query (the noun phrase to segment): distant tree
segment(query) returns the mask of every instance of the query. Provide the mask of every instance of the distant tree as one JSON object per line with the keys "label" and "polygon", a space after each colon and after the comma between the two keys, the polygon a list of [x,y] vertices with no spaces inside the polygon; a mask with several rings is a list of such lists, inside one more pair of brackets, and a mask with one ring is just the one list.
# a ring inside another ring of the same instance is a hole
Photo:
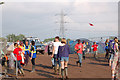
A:
{"label": "distant tree", "polygon": [[47,39],[46,39],[42,42],[46,42],[53,41],[56,39],[54,38],[49,38]]}
{"label": "distant tree", "polygon": [[8,42],[14,42],[16,38],[15,34],[10,34],[6,36]]}
{"label": "distant tree", "polygon": [[67,41],[71,41],[71,39],[67,39]]}
{"label": "distant tree", "polygon": [[0,2],[0,6],[2,4],[4,4],[4,2]]}
{"label": "distant tree", "polygon": [[21,34],[17,36],[14,34],[10,34],[6,36],[8,42],[16,42],[17,40],[22,41],[24,37],[25,38],[26,37],[22,34]]}
{"label": "distant tree", "polygon": [[[46,39],[42,42],[47,42],[54,41],[56,39],[54,38],[49,38],[47,39]],[[67,41],[70,41],[72,39],[67,39]],[[60,40],[61,42],[61,37]]]}
{"label": "distant tree", "polygon": [[23,39],[24,37],[25,39],[25,35],[21,34],[17,36],[18,40],[22,41]]}
{"label": "distant tree", "polygon": [[2,37],[0,37],[1,42],[2,41],[5,41],[6,39]]}
{"label": "distant tree", "polygon": [[111,36],[109,39],[113,40],[115,37],[116,36]]}

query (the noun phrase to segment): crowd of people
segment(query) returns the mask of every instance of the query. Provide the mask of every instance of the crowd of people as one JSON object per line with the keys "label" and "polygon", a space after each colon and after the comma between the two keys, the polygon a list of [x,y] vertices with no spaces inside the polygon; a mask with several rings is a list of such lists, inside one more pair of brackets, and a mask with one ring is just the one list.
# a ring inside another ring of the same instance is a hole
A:
{"label": "crowd of people", "polygon": [[[52,67],[54,69],[54,73],[59,75],[61,75],[62,80],[67,79],[68,79],[68,66],[70,50],[70,45],[67,44],[67,40],[64,38],[61,39],[57,36],[56,35],[54,42],[51,42],[48,46],[48,55],[52,56],[51,57]],[[27,66],[30,58],[32,64],[32,68],[31,72],[35,72],[35,66],[36,52],[36,48],[34,40],[33,42],[32,40],[29,46],[28,40],[27,42],[26,40],[24,45],[22,41],[14,43],[14,50],[12,54],[11,52],[11,57],[13,61],[17,64],[18,72],[20,74],[24,76],[25,74],[24,69],[23,71],[23,67]],[[118,71],[119,55],[118,56],[120,47],[119,46],[119,42],[117,37],[115,37],[114,40],[111,40],[107,39],[105,43],[106,47],[105,48],[106,52],[105,57],[107,60],[108,58],[109,66],[111,66],[112,79],[116,78],[118,75]],[[82,67],[82,62],[83,58],[85,61],[86,57],[86,53],[90,54],[90,48],[91,48],[94,54],[93,58],[94,57],[96,60],[98,57],[98,47],[99,47],[97,43],[95,42],[94,41],[92,46],[89,45],[89,42],[81,41],[80,39],[76,41],[78,41],[78,43],[74,46],[74,50],[77,54],[78,56],[78,61],[76,61],[76,65],[79,67]]]}
{"label": "crowd of people", "polygon": [[[68,75],[67,70],[68,66],[66,65],[68,65],[70,50],[69,45],[67,44],[65,39],[63,38],[60,43],[58,35],[56,38],[55,36],[55,41],[49,44],[48,47],[48,51],[51,48],[52,49],[49,54],[51,53],[52,61],[52,67],[54,67],[55,74],[57,74],[61,75],[63,80],[64,80],[64,78],[68,79]],[[119,50],[120,48],[118,44],[119,44],[117,36],[116,38],[115,36],[114,40],[111,40],[107,39],[105,43],[105,51],[106,49],[105,59],[107,59],[109,63],[109,67],[110,65],[111,67],[112,78],[113,80],[118,77],[118,69],[119,57],[118,53],[119,55]],[[96,60],[98,57],[98,44],[95,42],[94,41],[92,46],[90,46],[88,42],[83,41],[82,43],[81,40],[78,40],[78,43],[75,45],[74,50],[77,53],[78,57],[78,61],[76,61],[77,66],[83,67],[82,66],[82,59],[86,60],[85,59],[86,52],[87,53],[89,54],[90,53],[90,49],[92,49],[94,56],[93,56]],[[57,68],[57,64],[59,64],[59,68]],[[65,78],[64,76],[65,74]],[[58,69],[60,70],[57,70]]]}
{"label": "crowd of people", "polygon": [[[61,39],[61,42],[60,39],[57,35],[57,38],[56,36],[54,42],[50,43],[48,46],[48,55],[51,55],[52,66],[54,70],[55,74],[57,74],[61,75],[63,80],[66,78],[67,80],[68,78],[68,64],[70,51],[70,47],[67,43],[66,39],[65,38]],[[78,61],[76,61],[76,64],[81,67],[82,67],[82,57],[85,61],[85,55],[86,53],[90,53],[90,46],[88,42],[83,41],[82,43],[81,40],[78,40],[78,42],[75,46],[74,48],[76,53],[77,53],[78,57]],[[94,57],[97,58],[96,54],[97,55],[98,46],[95,41],[94,43],[91,47],[92,48],[94,53]]]}
{"label": "crowd of people", "polygon": [[106,47],[105,46],[106,53],[105,58],[108,59],[109,63],[109,66],[111,66],[112,78],[113,80],[118,77],[118,67],[120,55],[119,57],[120,54],[119,53],[120,45],[119,47],[119,42],[117,37],[115,37],[114,40],[111,40],[107,39],[105,43]]}
{"label": "crowd of people", "polygon": [[28,41],[26,41],[24,46],[23,42],[20,42],[20,44],[18,43],[14,43],[14,46],[15,48],[13,52],[15,57],[17,58],[17,63],[16,61],[17,65],[19,74],[23,74],[24,75],[25,74],[21,66],[21,65],[26,66],[28,64],[29,56],[32,64],[32,71],[30,72],[34,72],[35,70],[35,64],[36,52],[36,48],[35,43],[33,40],[30,45],[28,45]]}
{"label": "crowd of people", "polygon": [[[32,68],[31,72],[35,72],[35,64],[36,52],[36,48],[34,40],[33,42],[32,40],[29,46],[29,43],[26,39],[25,43],[24,45],[22,41],[18,42],[15,42],[14,45],[14,49],[10,54],[9,61],[8,65],[7,66],[10,65],[8,66],[12,69],[15,69],[16,66],[17,70],[17,74],[23,75],[24,77],[25,73],[23,69],[23,67],[27,66],[30,58],[32,64]],[[3,66],[6,66],[6,65],[3,64],[6,63],[7,59],[8,61],[8,56],[6,59],[6,57],[2,57],[2,60]]]}

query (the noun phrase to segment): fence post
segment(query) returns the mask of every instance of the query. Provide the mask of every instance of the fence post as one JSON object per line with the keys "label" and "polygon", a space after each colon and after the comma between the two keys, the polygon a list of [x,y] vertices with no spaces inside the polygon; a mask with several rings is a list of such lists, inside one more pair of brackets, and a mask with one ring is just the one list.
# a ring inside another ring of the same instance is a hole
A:
{"label": "fence post", "polygon": [[[17,63],[17,58],[16,59],[16,78],[18,76],[18,72]],[[15,56],[17,57],[17,55]]]}

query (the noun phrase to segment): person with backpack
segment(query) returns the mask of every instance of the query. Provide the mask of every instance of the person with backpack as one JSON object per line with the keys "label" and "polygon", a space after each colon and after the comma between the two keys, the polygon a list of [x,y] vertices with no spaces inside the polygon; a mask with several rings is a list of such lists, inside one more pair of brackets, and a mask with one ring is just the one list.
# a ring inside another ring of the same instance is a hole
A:
{"label": "person with backpack", "polygon": [[109,48],[108,46],[110,53],[109,61],[109,65],[110,67],[113,60],[115,51],[114,53],[114,44],[115,44],[114,40],[110,40],[109,43]]}
{"label": "person with backpack", "polygon": [[36,49],[35,42],[33,41],[31,42],[30,53],[30,58],[32,65],[32,71],[30,72],[35,72],[35,65],[36,53]]}
{"label": "person with backpack", "polygon": [[53,47],[53,42],[50,42],[48,46],[48,55],[52,55]]}
{"label": "person with backpack", "polygon": [[28,45],[28,41],[25,41],[24,49],[25,53],[24,55],[25,57],[25,65],[26,67],[29,61],[29,55],[30,51],[29,53],[30,49],[30,46]]}
{"label": "person with backpack", "polygon": [[[48,46],[48,55],[52,55],[53,49],[53,42],[50,42]],[[54,58],[51,59],[52,63],[52,68],[54,68]]]}
{"label": "person with backpack", "polygon": [[62,39],[61,41],[61,45],[59,46],[58,51],[57,58],[60,58],[61,66],[61,70],[62,80],[64,80],[64,76],[65,74],[65,78],[68,79],[68,63],[69,59],[70,49],[68,45],[67,46],[67,42],[66,39]]}

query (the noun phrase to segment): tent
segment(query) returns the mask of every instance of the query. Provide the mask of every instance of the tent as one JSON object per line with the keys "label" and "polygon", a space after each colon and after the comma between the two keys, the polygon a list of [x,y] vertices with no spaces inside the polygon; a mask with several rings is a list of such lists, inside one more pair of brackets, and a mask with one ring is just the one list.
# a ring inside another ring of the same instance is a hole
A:
{"label": "tent", "polygon": [[7,51],[14,51],[14,43],[12,43],[7,49]]}
{"label": "tent", "polygon": [[[100,54],[105,53],[105,44],[99,41],[100,42],[96,42],[98,45],[98,53],[102,53]],[[74,54],[75,53],[74,48],[77,42],[78,41],[71,41],[69,42],[70,46],[70,51],[71,53],[69,54]],[[89,44],[91,47],[93,44],[93,42],[91,41],[85,41],[90,43]],[[92,53],[93,53],[92,49],[91,52]],[[81,42],[84,41],[83,39]]]}

